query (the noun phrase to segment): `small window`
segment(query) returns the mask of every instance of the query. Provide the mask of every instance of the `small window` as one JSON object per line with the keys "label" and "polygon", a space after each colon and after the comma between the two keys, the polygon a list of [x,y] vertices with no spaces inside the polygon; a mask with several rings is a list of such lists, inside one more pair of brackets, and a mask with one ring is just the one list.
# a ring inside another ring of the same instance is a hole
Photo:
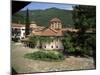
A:
{"label": "small window", "polygon": [[21,29],[24,30],[26,29]]}
{"label": "small window", "polygon": [[53,46],[50,47],[53,48]]}
{"label": "small window", "polygon": [[46,48],[46,46],[43,47]]}
{"label": "small window", "polygon": [[55,47],[58,48],[58,46]]}

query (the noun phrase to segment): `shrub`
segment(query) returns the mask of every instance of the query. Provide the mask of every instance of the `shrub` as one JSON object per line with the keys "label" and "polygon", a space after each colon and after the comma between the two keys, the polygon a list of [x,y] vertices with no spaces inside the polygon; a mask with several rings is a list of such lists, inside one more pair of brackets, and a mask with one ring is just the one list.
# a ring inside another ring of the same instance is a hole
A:
{"label": "shrub", "polygon": [[36,60],[42,60],[49,61],[53,61],[64,60],[64,55],[62,53],[58,53],[46,51],[36,51],[38,52],[29,53],[24,55],[25,58]]}
{"label": "shrub", "polygon": [[12,41],[17,42],[18,42],[19,38],[12,38]]}

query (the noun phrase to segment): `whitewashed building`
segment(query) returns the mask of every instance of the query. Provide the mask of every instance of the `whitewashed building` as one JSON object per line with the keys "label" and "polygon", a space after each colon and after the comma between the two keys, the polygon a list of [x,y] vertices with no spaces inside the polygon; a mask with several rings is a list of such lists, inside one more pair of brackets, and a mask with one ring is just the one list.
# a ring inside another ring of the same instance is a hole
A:
{"label": "whitewashed building", "polygon": [[15,24],[13,23],[11,27],[12,32],[11,36],[12,34],[12,38],[18,38],[20,40],[25,38],[25,25],[19,24]]}
{"label": "whitewashed building", "polygon": [[[36,36],[47,37],[51,38],[55,38],[52,42],[48,43],[45,42],[44,44],[43,42],[41,47],[46,50],[63,50],[64,48],[62,43],[60,39],[56,39],[55,37],[59,37],[59,38],[63,36],[62,28],[62,24],[60,19],[56,18],[52,18],[54,19],[50,20],[50,24],[49,27],[45,28],[41,30],[35,31],[32,33]],[[37,46],[37,48],[38,48],[38,47]]]}
{"label": "whitewashed building", "polygon": [[54,40],[50,43],[44,43],[42,46],[43,49],[50,50],[63,50],[64,48],[62,43],[61,40]]}

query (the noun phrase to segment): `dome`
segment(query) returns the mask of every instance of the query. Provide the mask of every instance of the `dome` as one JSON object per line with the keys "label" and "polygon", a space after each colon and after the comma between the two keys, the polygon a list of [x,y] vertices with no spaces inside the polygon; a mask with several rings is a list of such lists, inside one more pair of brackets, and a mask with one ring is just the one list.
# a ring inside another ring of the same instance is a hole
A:
{"label": "dome", "polygon": [[51,22],[60,22],[62,21],[58,18],[54,18],[49,21]]}

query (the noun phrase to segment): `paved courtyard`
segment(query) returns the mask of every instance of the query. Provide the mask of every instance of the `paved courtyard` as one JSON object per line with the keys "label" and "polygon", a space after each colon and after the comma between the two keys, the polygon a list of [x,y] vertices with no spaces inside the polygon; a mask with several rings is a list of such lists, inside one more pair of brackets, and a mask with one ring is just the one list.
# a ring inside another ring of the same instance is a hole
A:
{"label": "paved courtyard", "polygon": [[24,46],[20,43],[12,43],[11,56],[11,63],[12,67],[16,70],[17,73],[23,73],[38,72],[43,72],[54,71],[58,71],[67,70],[65,71],[69,70],[73,70],[88,69],[93,69],[95,68],[93,63],[94,63],[92,58],[85,58],[75,57],[71,56],[62,61],[58,62],[52,62],[42,61],[36,60],[32,60],[25,58],[24,59],[24,54],[29,53],[36,51],[38,50],[36,49],[27,48],[23,47]]}

